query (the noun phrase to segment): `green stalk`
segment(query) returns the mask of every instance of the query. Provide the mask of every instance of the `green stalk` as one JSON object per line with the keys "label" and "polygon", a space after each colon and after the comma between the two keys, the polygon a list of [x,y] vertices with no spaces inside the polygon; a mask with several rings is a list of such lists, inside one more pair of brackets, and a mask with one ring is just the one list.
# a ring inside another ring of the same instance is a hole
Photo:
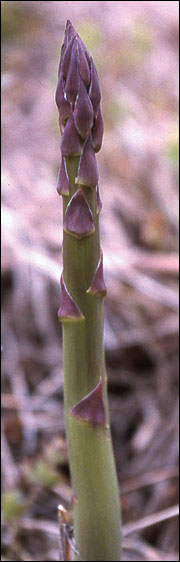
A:
{"label": "green stalk", "polygon": [[58,192],[63,195],[63,269],[61,306],[58,313],[63,327],[64,385],[66,420],[66,428],[72,484],[74,492],[74,523],[76,547],[79,554],[74,559],[88,561],[120,561],[120,502],[109,425],[109,420],[103,339],[103,299],[106,291],[103,276],[99,231],[99,214],[97,194],[97,171],[94,153],[101,146],[103,129],[99,106],[100,102],[96,70],[85,47],[69,22],[67,22],[65,40],[62,49],[56,98],[60,116],[60,126],[63,133],[61,149],[62,153],[62,163],[58,183]]}

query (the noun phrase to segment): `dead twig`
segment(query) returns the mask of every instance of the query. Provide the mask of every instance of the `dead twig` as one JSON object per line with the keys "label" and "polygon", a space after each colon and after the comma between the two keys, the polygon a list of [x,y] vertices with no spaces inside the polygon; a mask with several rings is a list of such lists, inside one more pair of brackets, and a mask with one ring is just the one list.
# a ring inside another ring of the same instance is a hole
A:
{"label": "dead twig", "polygon": [[58,516],[59,532],[59,536],[60,556],[60,561],[70,561],[71,559],[71,551],[70,544],[68,538],[67,532],[66,531],[69,526],[69,516],[67,512],[63,506],[59,504],[58,509]]}
{"label": "dead twig", "polygon": [[150,472],[152,473],[146,473],[141,475],[140,478],[130,478],[125,481],[121,483],[121,494],[127,494],[140,489],[146,486],[150,486],[154,484],[160,483],[166,480],[174,478],[178,478],[179,472],[178,467],[174,466],[176,467],[166,467],[161,470]]}
{"label": "dead twig", "polygon": [[140,531],[151,526],[162,522],[178,516],[179,514],[179,506],[178,504],[174,506],[172,506],[172,507],[153,514],[145,517],[132,523],[129,523],[123,526],[123,536],[125,537],[134,532]]}

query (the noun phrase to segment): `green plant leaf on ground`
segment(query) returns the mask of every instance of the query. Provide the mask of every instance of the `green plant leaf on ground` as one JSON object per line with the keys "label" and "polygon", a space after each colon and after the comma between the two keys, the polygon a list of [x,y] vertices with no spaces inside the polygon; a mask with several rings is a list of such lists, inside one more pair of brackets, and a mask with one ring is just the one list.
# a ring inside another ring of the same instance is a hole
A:
{"label": "green plant leaf on ground", "polygon": [[51,487],[58,484],[60,479],[60,476],[53,470],[49,464],[42,460],[39,460],[31,469],[28,474],[29,479],[34,482],[42,485],[43,486]]}
{"label": "green plant leaf on ground", "polygon": [[168,142],[166,149],[165,154],[168,159],[172,164],[175,169],[178,170],[179,166],[179,139],[175,139],[173,140]]}
{"label": "green plant leaf on ground", "polygon": [[11,522],[17,519],[22,515],[26,508],[26,506],[21,495],[18,491],[12,491],[6,493],[2,495],[2,520],[6,521]]}

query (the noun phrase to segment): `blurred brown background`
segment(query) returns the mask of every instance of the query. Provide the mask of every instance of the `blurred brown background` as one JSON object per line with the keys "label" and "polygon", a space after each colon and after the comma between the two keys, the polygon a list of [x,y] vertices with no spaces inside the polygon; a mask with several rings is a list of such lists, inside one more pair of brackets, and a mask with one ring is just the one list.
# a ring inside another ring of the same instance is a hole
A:
{"label": "blurred brown background", "polygon": [[59,280],[62,260],[62,203],[56,192],[56,181],[60,160],[58,113],[54,101],[59,57],[66,21],[69,17],[94,58],[100,78],[105,131],[103,148],[98,157],[101,193],[104,205],[101,215],[101,228],[108,296],[105,301],[105,339],[112,431],[119,481],[121,489],[124,530],[124,560],[178,560],[178,531],[177,508],[178,486],[178,405],[178,127],[178,1],[96,1],[92,2],[76,1],[10,1],[2,3],[2,234],[2,511],[3,517],[2,560],[58,560],[57,504],[61,503],[70,510],[72,494],[70,486],[63,416],[63,377],[61,328],[56,317],[60,296]]}

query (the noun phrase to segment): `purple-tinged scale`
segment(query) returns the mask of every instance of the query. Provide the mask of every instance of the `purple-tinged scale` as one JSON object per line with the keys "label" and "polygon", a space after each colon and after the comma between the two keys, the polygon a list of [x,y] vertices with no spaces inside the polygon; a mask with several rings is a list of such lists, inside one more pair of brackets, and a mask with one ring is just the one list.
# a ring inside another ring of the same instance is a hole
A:
{"label": "purple-tinged scale", "polygon": [[76,127],[80,135],[85,139],[89,133],[92,128],[94,119],[94,112],[92,104],[87,92],[85,85],[81,78],[79,80],[79,89],[77,98],[74,111],[74,119]]}
{"label": "purple-tinged scale", "polygon": [[64,78],[66,79],[69,67],[71,56],[72,51],[73,43],[75,39],[75,35],[73,35],[70,40],[63,54],[62,63],[62,69]]}
{"label": "purple-tinged scale", "polygon": [[77,40],[74,40],[68,71],[65,86],[65,90],[68,101],[74,104],[78,93],[79,79],[79,56]]}
{"label": "purple-tinged scale", "polygon": [[86,54],[85,55],[85,51],[80,41],[78,41],[79,49],[79,55],[80,69],[80,73],[81,77],[87,88],[89,87],[90,81],[90,70]]}
{"label": "purple-tinged scale", "polygon": [[[63,47],[64,47],[63,53],[64,53],[70,41],[70,40],[72,37],[71,30],[70,32],[71,27],[73,27],[70,21],[71,20],[67,20],[66,25],[64,39]],[[75,33],[75,30],[74,31]]]}
{"label": "purple-tinged scale", "polygon": [[101,148],[102,144],[104,130],[104,126],[102,114],[100,104],[99,107],[97,115],[95,118],[93,127],[92,132],[92,145],[95,151],[95,152],[99,152]]}
{"label": "purple-tinged scale", "polygon": [[93,280],[91,284],[91,285],[87,291],[87,293],[92,295],[96,297],[105,297],[107,291],[104,279],[103,270],[103,254],[101,249],[100,257],[95,273]]}
{"label": "purple-tinged scale", "polygon": [[97,215],[99,215],[101,211],[103,206],[102,201],[100,195],[99,185],[97,183],[96,190],[96,209]]}
{"label": "purple-tinged scale", "polygon": [[65,126],[62,138],[61,144],[61,148],[62,156],[67,157],[75,155],[80,155],[81,153],[82,146],[82,142],[76,129],[74,121],[73,114],[71,113],[69,117]]}
{"label": "purple-tinged scale", "polygon": [[79,44],[83,50],[85,54],[89,67],[90,69],[91,59],[92,57],[90,55],[87,48],[83,42],[80,36],[78,34],[78,40]]}
{"label": "purple-tinged scale", "polygon": [[91,81],[90,85],[89,94],[93,107],[94,107],[95,115],[97,114],[98,108],[100,103],[101,97],[99,82],[97,71],[94,63],[92,59],[91,60]]}
{"label": "purple-tinged scale", "polygon": [[63,76],[61,70],[60,72],[57,85],[55,97],[56,102],[59,112],[60,120],[64,125],[70,113],[70,107],[69,103],[66,98],[65,100],[64,83]]}
{"label": "purple-tinged scale", "polygon": [[62,273],[60,282],[61,284],[61,302],[60,307],[58,311],[58,317],[60,321],[75,321],[84,320],[84,317],[79,307],[75,302],[68,291],[63,278],[63,274]]}
{"label": "purple-tinged scale", "polygon": [[59,195],[69,195],[69,180],[67,171],[65,158],[62,157],[61,164],[58,176],[57,187],[57,191]]}
{"label": "purple-tinged scale", "polygon": [[70,234],[80,239],[92,234],[95,230],[93,215],[89,205],[81,188],[80,187],[72,197],[69,202],[66,209],[64,224],[64,230]]}
{"label": "purple-tinged scale", "polygon": [[65,42],[64,42],[61,48],[60,60],[58,70],[58,78],[59,76],[59,75],[62,69],[62,64],[63,56],[65,49]]}
{"label": "purple-tinged scale", "polygon": [[92,146],[92,142],[91,133],[87,138],[84,143],[82,152],[81,157],[79,162],[78,173],[77,177],[75,181],[79,184],[88,186],[94,188],[95,188],[98,182],[98,169],[94,150]]}
{"label": "purple-tinged scale", "polygon": [[76,36],[77,34],[70,20],[67,20],[65,32],[65,40],[67,37],[67,42],[69,42],[72,38]]}
{"label": "purple-tinged scale", "polygon": [[106,421],[105,416],[105,409],[103,399],[103,390],[102,377],[96,387],[86,396],[71,409],[70,414],[72,416],[83,422],[86,422],[95,426],[101,425],[105,426]]}

